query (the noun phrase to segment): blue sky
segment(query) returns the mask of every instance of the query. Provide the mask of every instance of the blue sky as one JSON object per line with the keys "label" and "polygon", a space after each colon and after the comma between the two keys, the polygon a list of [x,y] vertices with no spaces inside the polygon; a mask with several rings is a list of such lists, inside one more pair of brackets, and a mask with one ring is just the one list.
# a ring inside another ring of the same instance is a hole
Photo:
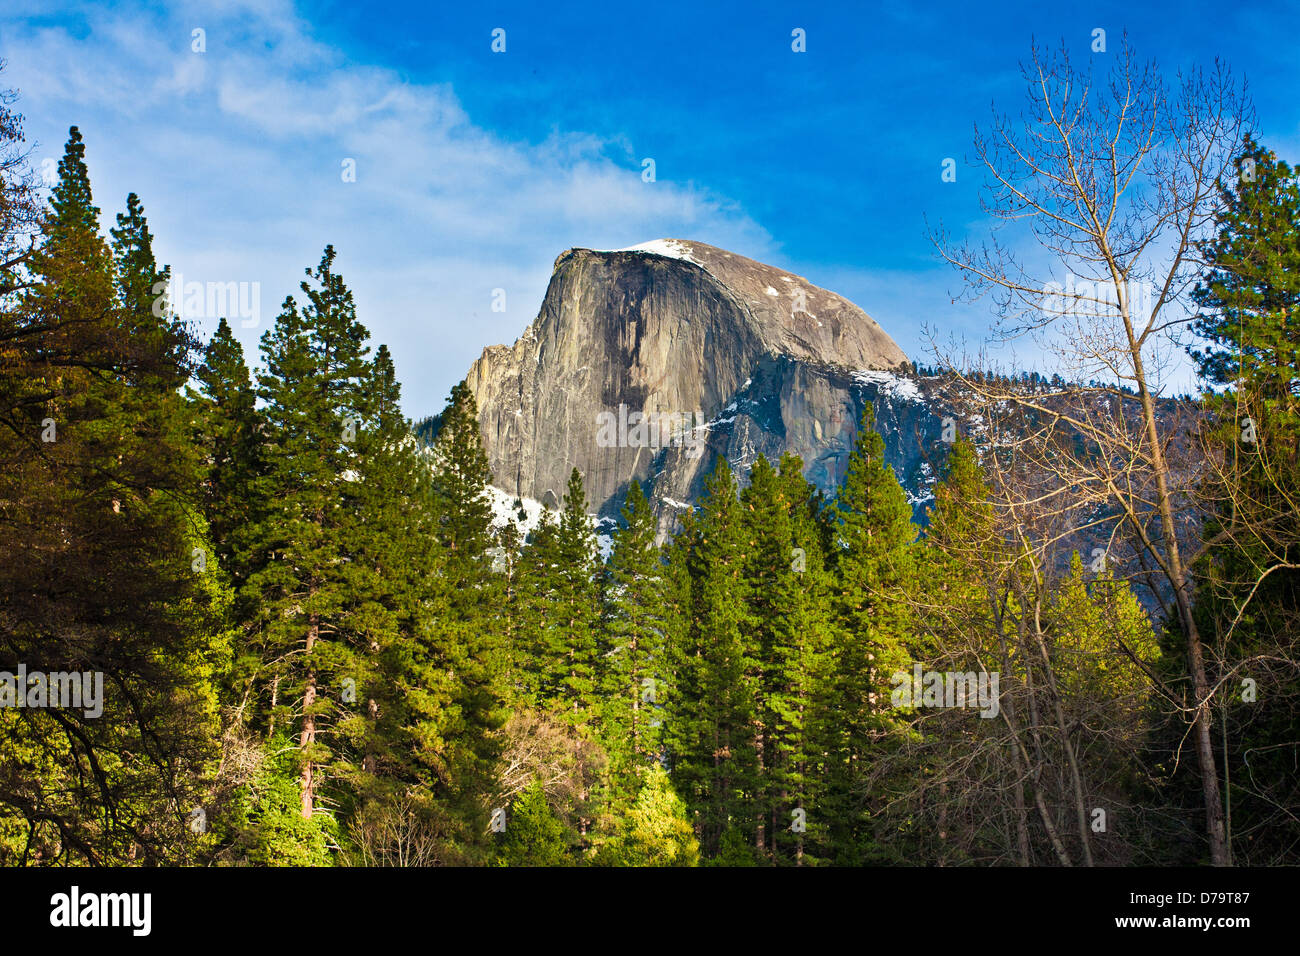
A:
{"label": "blue sky", "polygon": [[[1300,59],[1289,39],[1300,33],[1300,6],[1268,3],[1255,11],[1228,4],[1041,3],[892,5],[761,3],[540,4],[293,2],[289,0],[79,3],[0,0],[0,84],[19,88],[36,161],[59,157],[69,124],[80,125],[106,226],[132,189],[142,195],[160,257],[187,280],[260,283],[260,325],[236,330],[255,362],[257,339],[327,242],[337,246],[338,267],[356,293],[361,320],[394,351],[409,415],[435,412],[485,344],[512,342],[536,314],[555,256],[568,247],[619,248],[665,236],[703,240],[790,269],[853,300],[880,321],[911,357],[927,361],[922,322],[978,344],[989,330],[990,307],[950,304],[961,283],[924,238],[926,217],[972,237],[989,231],[979,205],[981,175],[969,165],[974,124],[987,121],[992,103],[1017,112],[1025,92],[1017,69],[1035,37],[1087,59],[1093,28],[1104,28],[1112,51],[1125,29],[1138,52],[1170,71],[1221,56],[1249,80],[1264,141],[1290,161],[1300,157]],[[957,183],[940,181],[944,157],[958,160]],[[807,53],[791,52],[791,30],[806,30]],[[506,30],[506,53],[491,53],[492,29]],[[491,311],[493,289],[506,289],[506,312]],[[655,160],[656,182],[642,182],[642,159]],[[1033,368],[1042,359],[1027,345],[1018,363]],[[205,53],[191,50],[194,29],[204,30]],[[356,182],[343,182],[341,165],[356,162]]]}

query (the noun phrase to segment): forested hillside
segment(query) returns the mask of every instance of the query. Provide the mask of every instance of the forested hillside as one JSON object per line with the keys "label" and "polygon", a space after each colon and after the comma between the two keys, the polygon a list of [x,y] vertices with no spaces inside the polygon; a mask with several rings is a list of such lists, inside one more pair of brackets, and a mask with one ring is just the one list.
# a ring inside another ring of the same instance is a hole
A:
{"label": "forested hillside", "polygon": [[[1197,289],[1203,393],[1178,423],[1182,454],[1204,464],[1173,528],[1139,508],[1088,510],[1111,543],[1099,553],[1068,553],[1074,513],[1048,506],[1066,490],[1090,506],[1074,464],[1143,498],[1156,486],[1117,462],[1093,420],[1065,422],[1048,402],[1017,443],[989,441],[1002,396],[990,394],[985,437],[952,431],[933,445],[939,476],[922,531],[864,411],[843,485],[828,499],[806,478],[799,458],[757,459],[740,475],[720,456],[677,536],[660,546],[650,502],[633,481],[607,562],[598,556],[582,474],[573,470],[561,507],[525,537],[493,523],[479,413],[465,383],[414,432],[387,347],[373,342],[329,245],[248,356],[224,319],[206,341],[163,306],[144,199],[132,193],[111,220],[96,205],[79,130],[71,130],[48,202],[25,166],[20,116],[1,109],[0,131],[0,671],[102,673],[102,713],[10,702],[0,709],[0,864],[739,866],[1202,863],[1216,854],[1205,807],[1206,766],[1219,785],[1233,863],[1300,863],[1296,640],[1300,621],[1300,410],[1296,326],[1300,295],[1300,180],[1262,144],[1246,143],[1254,177],[1226,183]],[[1034,383],[1094,410],[1099,393],[1136,401],[1138,393],[1035,375]],[[1192,569],[1172,590],[1159,540],[1166,530]],[[1191,732],[1204,721],[1212,731],[1198,756]]]}

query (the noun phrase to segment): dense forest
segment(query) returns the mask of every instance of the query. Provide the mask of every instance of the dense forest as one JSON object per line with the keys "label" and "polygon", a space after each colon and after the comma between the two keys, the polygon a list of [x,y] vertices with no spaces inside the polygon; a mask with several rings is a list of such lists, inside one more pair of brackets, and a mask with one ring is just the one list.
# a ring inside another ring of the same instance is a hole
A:
{"label": "dense forest", "polygon": [[[573,473],[561,508],[525,536],[493,520],[477,408],[463,382],[436,417],[411,426],[388,348],[372,344],[328,245],[249,359],[223,319],[207,341],[157,303],[170,272],[156,262],[142,202],[132,193],[105,236],[75,126],[47,201],[25,165],[21,119],[6,98],[0,127],[0,671],[102,673],[102,714],[56,707],[0,706],[0,863],[7,865],[1069,865],[1209,862],[1204,777],[1219,781],[1232,863],[1300,863],[1296,642],[1300,605],[1300,418],[1296,318],[1300,300],[1300,180],[1269,151],[1248,140],[1254,176],[1226,184],[1197,292],[1201,394],[1187,442],[1221,466],[1198,479],[1197,559],[1188,586],[1200,661],[1168,588],[1144,583],[1156,570],[1120,560],[1123,538],[1154,527],[1108,512],[1109,553],[1064,553],[1045,513],[1011,506],[1046,477],[1043,462],[959,433],[933,450],[941,469],[923,529],[917,525],[865,409],[842,488],[829,500],[804,479],[798,457],[755,461],[740,475],[721,457],[676,536],[661,543],[644,489],[632,483],[608,560],[600,560],[580,473]],[[1033,394],[1076,387],[1034,371],[1024,382]],[[1190,743],[1198,721],[1212,726],[1207,753]]]}

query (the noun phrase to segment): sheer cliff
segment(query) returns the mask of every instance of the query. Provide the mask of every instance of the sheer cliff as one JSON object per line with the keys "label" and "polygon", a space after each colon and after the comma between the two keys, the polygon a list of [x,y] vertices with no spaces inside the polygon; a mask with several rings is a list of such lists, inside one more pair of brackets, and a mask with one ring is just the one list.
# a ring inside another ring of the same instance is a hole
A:
{"label": "sheer cliff", "polygon": [[676,512],[693,500],[717,455],[727,455],[742,476],[759,452],[774,460],[787,450],[802,456],[809,479],[830,492],[842,477],[863,401],[876,402],[876,420],[900,479],[918,477],[920,443],[939,434],[939,419],[930,412],[904,353],[878,324],[853,303],[798,276],[703,243],[681,240],[659,240],[619,251],[567,250],[558,257],[539,315],[512,346],[489,346],[470,369],[466,380],[476,397],[494,484],[508,494],[557,505],[572,467],[583,473],[592,507],[605,517],[615,515],[631,478],[645,482],[667,531]]}

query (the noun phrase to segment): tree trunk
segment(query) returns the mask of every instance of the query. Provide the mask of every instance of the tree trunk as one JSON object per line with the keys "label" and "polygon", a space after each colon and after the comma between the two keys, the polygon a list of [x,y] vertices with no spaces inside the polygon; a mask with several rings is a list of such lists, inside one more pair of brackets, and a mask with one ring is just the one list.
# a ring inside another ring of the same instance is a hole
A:
{"label": "tree trunk", "polygon": [[[306,652],[308,660],[306,682],[303,697],[303,723],[300,739],[300,750],[305,754],[314,743],[316,731],[314,717],[310,712],[316,697],[316,680],[314,668],[310,662],[310,657],[319,632],[319,622],[316,615],[312,613],[309,617],[309,624],[306,641]],[[301,816],[305,819],[311,819],[314,803],[314,766],[310,758],[304,758],[300,781],[301,791]]]}
{"label": "tree trunk", "polygon": [[1181,561],[1168,482],[1168,469],[1158,431],[1153,400],[1147,385],[1141,354],[1130,328],[1129,336],[1155,479],[1162,534],[1165,544],[1167,566],[1174,593],[1180,624],[1187,641],[1188,662],[1197,707],[1194,728],[1212,864],[1216,866],[1230,866],[1227,846],[1224,810],[1213,751],[1209,690],[1200,635],[1193,616],[1186,572]]}
{"label": "tree trunk", "polygon": [[[1069,725],[1065,718],[1057,685],[1052,661],[1043,635],[1042,610],[1042,590],[1035,586],[1033,609],[1032,633],[1042,661],[1049,694],[1062,747],[1067,759],[1074,799],[1076,820],[1080,841],[1084,866],[1094,866],[1082,778]],[[1036,566],[1034,572],[1037,579],[1038,571]]]}

